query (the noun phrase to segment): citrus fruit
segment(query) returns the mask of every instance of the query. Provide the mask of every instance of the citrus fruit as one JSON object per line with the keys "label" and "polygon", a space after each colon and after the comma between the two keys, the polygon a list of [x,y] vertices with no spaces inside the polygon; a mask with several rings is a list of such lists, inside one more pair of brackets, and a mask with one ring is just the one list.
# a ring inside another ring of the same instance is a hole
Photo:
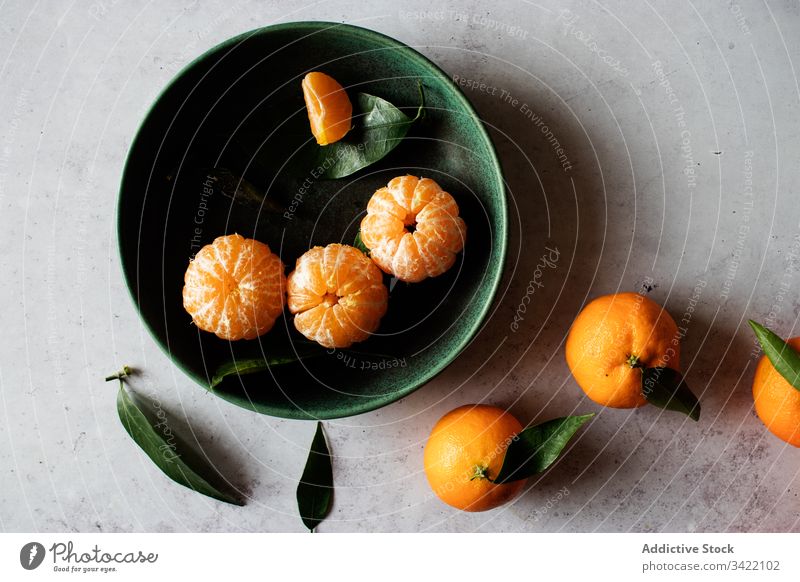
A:
{"label": "citrus fruit", "polygon": [[361,222],[361,240],[370,251],[370,256],[382,270],[405,282],[418,282],[428,277],[435,277],[445,272],[453,266],[457,253],[463,249],[466,235],[466,225],[459,215],[459,208],[453,197],[431,179],[407,175],[394,178],[386,186],[376,191],[368,203],[367,214]]}
{"label": "citrus fruit", "polygon": [[291,313],[295,314],[294,323],[297,330],[307,338],[329,348],[347,348],[355,342],[366,340],[376,329],[388,306],[388,291],[382,280],[382,274],[372,261],[356,248],[339,244],[331,244],[325,247],[314,247],[302,255],[297,261],[295,270],[288,277],[288,306]]}
{"label": "citrus fruit", "polygon": [[203,247],[189,264],[184,277],[183,300],[184,309],[192,316],[195,325],[203,330],[214,333],[220,338],[228,340],[252,339],[269,331],[283,310],[285,287],[284,265],[266,244],[234,234],[216,238],[212,243]]}
{"label": "citrus fruit", "polygon": [[666,367],[678,370],[680,353],[678,330],[673,318],[659,305],[645,296],[635,293],[619,293],[600,297],[587,304],[572,324],[566,343],[566,361],[577,383],[592,400],[600,405],[618,408],[632,408],[644,405],[647,401],[642,393],[642,368]]}
{"label": "citrus fruit", "polygon": [[352,105],[344,89],[335,79],[321,72],[310,72],[303,78],[302,85],[304,98],[313,135],[319,145],[326,145],[340,140],[351,128]]}
{"label": "citrus fruit", "polygon": [[493,476],[497,476],[502,466],[506,449],[512,438],[524,428],[511,414],[497,407],[477,404],[459,407],[446,414],[435,425],[424,448],[424,468],[429,483],[435,494],[445,503],[461,510],[473,512],[489,510],[508,502],[521,491],[525,483],[524,479],[501,484],[492,483]]}
{"label": "citrus fruit", "polygon": [[[766,356],[762,356],[756,368],[753,383],[753,394],[756,413],[769,430],[779,438],[796,447],[800,447],[800,391],[793,387],[775,368]],[[800,337],[795,337],[786,341],[794,350],[800,350]]]}

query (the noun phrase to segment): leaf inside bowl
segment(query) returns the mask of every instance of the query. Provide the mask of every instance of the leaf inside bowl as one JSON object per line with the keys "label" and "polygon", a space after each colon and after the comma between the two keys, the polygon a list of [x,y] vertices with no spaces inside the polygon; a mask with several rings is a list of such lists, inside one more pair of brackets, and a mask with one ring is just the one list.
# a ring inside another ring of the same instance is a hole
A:
{"label": "leaf inside bowl", "polygon": [[319,166],[326,169],[322,177],[329,179],[346,177],[380,160],[398,146],[413,124],[424,115],[424,95],[421,83],[419,87],[420,103],[415,117],[411,118],[391,103],[379,97],[365,93],[358,93],[357,102],[361,117],[354,130],[343,139],[321,149]]}

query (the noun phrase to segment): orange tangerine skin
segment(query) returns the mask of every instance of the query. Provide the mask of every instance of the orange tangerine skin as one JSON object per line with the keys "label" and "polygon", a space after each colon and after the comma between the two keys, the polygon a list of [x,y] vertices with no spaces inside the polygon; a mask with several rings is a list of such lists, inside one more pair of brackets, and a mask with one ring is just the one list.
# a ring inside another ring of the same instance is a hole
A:
{"label": "orange tangerine skin", "polygon": [[352,105],[344,89],[335,79],[321,72],[311,72],[306,75],[302,82],[303,93],[312,133],[319,145],[327,145],[342,139],[351,128],[352,110]]}
{"label": "orange tangerine skin", "polygon": [[216,238],[212,243],[203,247],[189,264],[184,277],[183,305],[199,329],[213,333],[225,340],[252,339],[269,331],[283,309],[286,288],[285,267],[277,255],[273,254],[267,245],[258,241],[235,234]]}
{"label": "orange tangerine skin", "polygon": [[[408,175],[393,178],[387,186],[377,190],[368,203],[367,213],[360,225],[362,241],[370,251],[370,256],[382,270],[406,282],[417,282],[440,275],[452,267],[466,240],[466,225],[459,215],[459,208],[453,197],[431,179]],[[415,231],[408,231],[412,225]]]}
{"label": "orange tangerine skin", "polygon": [[297,330],[307,338],[327,348],[344,348],[368,338],[377,328],[388,307],[388,291],[382,280],[382,274],[372,261],[356,248],[339,244],[331,244],[325,247],[314,247],[302,255],[297,261],[296,268],[288,277],[288,308],[295,316],[294,323]]}
{"label": "orange tangerine skin", "polygon": [[658,304],[646,297],[635,293],[618,293],[597,298],[585,306],[573,323],[566,342],[566,360],[574,378],[590,399],[601,405],[616,408],[633,408],[645,405],[647,401],[642,393],[642,371],[628,364],[629,357],[636,356],[642,367],[666,367],[679,370],[680,349],[677,325],[669,314]]}
{"label": "orange tangerine skin", "polygon": [[[766,356],[762,356],[756,368],[753,383],[753,396],[757,415],[772,433],[784,441],[796,447],[800,447],[800,391],[793,387],[774,367]],[[786,341],[794,350],[800,350],[800,337],[795,337]]]}
{"label": "orange tangerine skin", "polygon": [[[470,512],[486,511],[503,505],[518,495],[526,483],[524,479],[502,484],[494,484],[489,480],[498,475],[501,468],[506,449],[512,438],[522,430],[522,425],[512,415],[497,407],[485,405],[466,405],[455,409],[441,418],[434,427],[424,448],[424,468],[429,483],[435,494],[444,502],[458,509]],[[474,478],[476,467],[481,467],[487,478]]]}

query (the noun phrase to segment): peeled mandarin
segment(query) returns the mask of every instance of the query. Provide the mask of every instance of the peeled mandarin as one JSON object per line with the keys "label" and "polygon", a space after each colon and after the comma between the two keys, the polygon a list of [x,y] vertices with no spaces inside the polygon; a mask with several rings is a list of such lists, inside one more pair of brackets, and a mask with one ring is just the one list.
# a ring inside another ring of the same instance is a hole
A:
{"label": "peeled mandarin", "polygon": [[370,251],[370,257],[384,271],[406,282],[418,282],[430,277],[441,275],[454,265],[457,253],[463,249],[466,237],[466,225],[459,215],[459,208],[453,197],[442,189],[434,180],[407,175],[394,178],[386,186],[376,191],[368,203],[367,214],[360,224],[361,240]]}
{"label": "peeled mandarin", "polygon": [[351,128],[352,106],[347,94],[340,84],[333,78],[321,72],[310,72],[303,78],[302,85],[304,98],[313,135],[319,145],[327,145],[342,139]]}
{"label": "peeled mandarin", "polygon": [[184,276],[183,305],[197,327],[227,340],[252,339],[268,332],[283,309],[286,284],[283,262],[263,243],[235,234],[216,238],[211,244],[204,246],[190,263]]}
{"label": "peeled mandarin", "polygon": [[295,316],[294,323],[297,330],[307,338],[327,348],[344,348],[366,339],[377,329],[381,319],[386,312],[388,303],[388,291],[383,282],[381,272],[370,259],[354,247],[338,244],[331,244],[324,247],[314,247],[302,255],[297,261],[296,268],[288,277],[288,308]]}

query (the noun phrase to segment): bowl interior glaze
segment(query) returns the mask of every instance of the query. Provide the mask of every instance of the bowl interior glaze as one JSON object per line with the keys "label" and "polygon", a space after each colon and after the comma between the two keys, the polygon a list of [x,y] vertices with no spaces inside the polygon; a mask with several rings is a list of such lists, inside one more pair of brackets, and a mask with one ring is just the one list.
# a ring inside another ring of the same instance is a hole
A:
{"label": "bowl interior glaze", "polygon": [[[183,274],[193,253],[218,236],[235,232],[268,243],[291,271],[297,258],[311,246],[339,242],[351,245],[371,194],[395,176],[407,173],[433,178],[455,197],[468,227],[467,242],[454,267],[442,276],[416,284],[393,284],[388,312],[375,336],[349,350],[326,353],[262,373],[228,379],[213,392],[237,405],[273,416],[302,419],[347,417],[389,404],[417,389],[453,361],[479,330],[501,277],[506,247],[506,206],[503,177],[492,143],[471,105],[450,78],[418,52],[382,34],[353,26],[320,22],[279,24],[249,32],[219,45],[189,64],[157,98],[131,146],[121,185],[118,208],[119,247],[126,280],[146,326],[176,364],[205,388],[218,365],[231,360],[290,353],[303,343],[287,310],[271,331],[257,340],[228,342],[198,330],[182,307]],[[383,97],[413,116],[419,102],[418,83],[423,84],[427,114],[392,153],[378,163],[344,179],[324,180],[317,178],[316,145],[311,137],[300,85],[303,75],[318,69],[336,78],[352,97],[358,90]],[[267,202],[259,207],[239,204],[206,184],[213,169],[224,168],[266,194]]]}

